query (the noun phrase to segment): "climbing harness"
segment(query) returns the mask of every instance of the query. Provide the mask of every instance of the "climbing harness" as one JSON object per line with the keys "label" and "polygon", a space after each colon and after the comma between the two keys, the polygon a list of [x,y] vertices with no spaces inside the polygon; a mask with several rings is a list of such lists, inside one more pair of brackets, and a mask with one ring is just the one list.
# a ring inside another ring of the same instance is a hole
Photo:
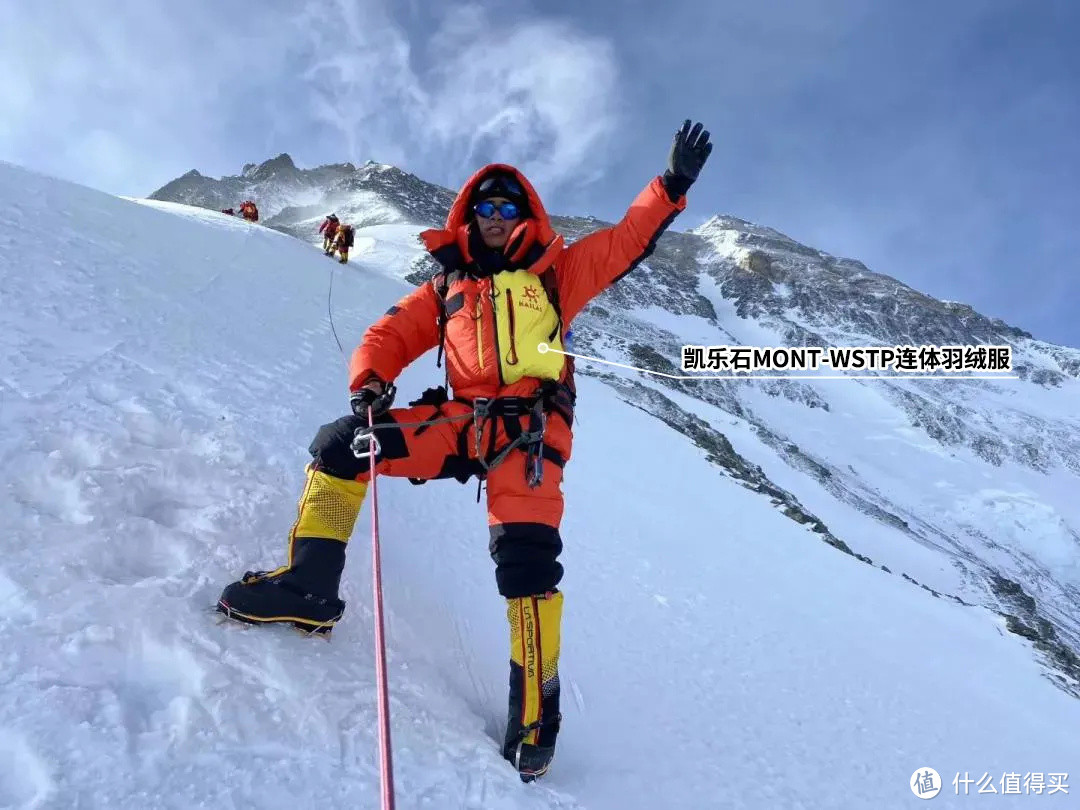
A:
{"label": "climbing harness", "polygon": [[[432,419],[408,423],[378,423],[357,428],[351,444],[353,455],[377,457],[378,451],[372,451],[371,443],[379,430],[415,429],[418,434],[435,425],[472,420],[473,454],[466,452],[468,436],[464,430],[459,435],[459,456],[476,466],[467,476],[453,476],[463,483],[475,474],[478,479],[478,501],[485,481],[491,471],[503,463],[514,450],[521,449],[526,453],[526,482],[531,489],[541,486],[543,481],[543,463],[545,459],[563,467],[566,461],[559,452],[544,442],[547,428],[549,411],[561,412],[569,422],[572,418],[573,395],[566,386],[552,383],[542,385],[539,393],[532,397],[512,396],[492,398],[457,399],[453,400],[471,406],[471,411],[453,416],[437,416]],[[427,390],[420,399],[410,404],[426,404],[435,406],[438,415],[443,404],[450,401],[443,387]],[[509,442],[501,447],[497,447],[498,423],[500,419]],[[529,417],[527,428],[521,426],[524,415]],[[409,479],[415,484],[425,483],[425,479]],[[486,432],[487,442],[486,452],[484,446]]]}

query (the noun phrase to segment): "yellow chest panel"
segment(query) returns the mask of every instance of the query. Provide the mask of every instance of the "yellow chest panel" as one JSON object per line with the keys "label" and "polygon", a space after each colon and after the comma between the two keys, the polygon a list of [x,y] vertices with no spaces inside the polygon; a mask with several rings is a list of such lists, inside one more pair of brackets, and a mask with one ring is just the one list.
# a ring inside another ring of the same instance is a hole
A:
{"label": "yellow chest panel", "polygon": [[[510,384],[524,377],[534,377],[542,379],[558,379],[565,364],[564,356],[558,352],[563,350],[558,314],[549,299],[539,276],[524,270],[498,272],[491,279],[491,290],[499,362],[504,384]],[[542,344],[559,351],[541,353],[538,348]]]}

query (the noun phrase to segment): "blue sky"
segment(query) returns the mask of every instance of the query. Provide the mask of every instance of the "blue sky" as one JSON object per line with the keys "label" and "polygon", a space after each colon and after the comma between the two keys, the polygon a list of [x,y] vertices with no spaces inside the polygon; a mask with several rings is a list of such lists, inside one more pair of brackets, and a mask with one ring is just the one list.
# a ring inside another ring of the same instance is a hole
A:
{"label": "blue sky", "polygon": [[192,167],[212,176],[237,173],[242,165],[289,151],[300,166],[374,158],[455,188],[479,164],[496,159],[518,164],[535,180],[552,210],[616,219],[642,184],[663,168],[672,133],[686,116],[704,121],[714,135],[715,151],[677,228],[689,228],[716,212],[764,223],[829,253],[855,258],[936,297],[965,302],[1052,341],[1080,347],[1080,320],[1072,318],[1080,280],[1080,2],[818,0],[741,2],[668,0],[430,3],[423,0],[328,0],[321,2],[222,3],[198,0],[175,4],[47,1],[0,4],[0,158],[115,193],[144,195]]}

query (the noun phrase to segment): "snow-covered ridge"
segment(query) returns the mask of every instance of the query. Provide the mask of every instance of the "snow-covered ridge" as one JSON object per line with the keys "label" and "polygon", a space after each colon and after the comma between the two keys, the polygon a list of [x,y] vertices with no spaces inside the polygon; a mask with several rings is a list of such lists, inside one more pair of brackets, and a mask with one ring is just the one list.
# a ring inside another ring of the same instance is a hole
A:
{"label": "snow-covered ridge", "polygon": [[[505,709],[507,634],[487,555],[485,516],[470,486],[380,480],[397,807],[645,809],[663,807],[903,807],[914,800],[909,782],[917,768],[936,767],[945,783],[935,806],[967,806],[973,799],[953,794],[952,775],[989,776],[1067,773],[1077,758],[1080,703],[1056,686],[1020,621],[1028,601],[1005,581],[997,585],[1017,605],[1010,620],[989,609],[936,598],[903,578],[903,572],[933,587],[978,595],[981,586],[958,552],[919,542],[843,500],[776,450],[772,438],[795,430],[805,455],[824,453],[883,502],[919,511],[922,521],[985,530],[997,544],[967,549],[1007,567],[1013,554],[1068,581],[1071,476],[1058,469],[1043,475],[1009,461],[996,466],[927,438],[869,385],[807,387],[822,401],[814,406],[760,386],[685,392],[621,372],[607,382],[583,376],[574,457],[566,472],[563,734],[553,770],[542,783],[525,787],[498,756],[496,741]],[[353,539],[343,587],[348,613],[329,644],[288,631],[217,627],[206,611],[223,584],[245,569],[279,563],[314,429],[345,410],[345,365],[330,328],[327,291],[333,275],[333,324],[346,346],[409,287],[400,277],[417,253],[387,224],[346,269],[273,230],[178,205],[140,205],[0,164],[0,511],[8,542],[0,561],[0,805],[22,808],[377,807],[377,769],[366,508]],[[660,308],[617,311],[609,299],[610,316],[660,331],[713,328],[707,318]],[[440,376],[429,356],[401,376],[402,399],[417,395]],[[722,299],[697,279],[723,326],[743,337],[754,324],[724,311]],[[892,575],[821,541],[830,535],[887,563]],[[1065,392],[1024,383],[1048,414]],[[594,340],[622,341],[595,313]],[[1068,612],[1041,584],[1031,600]]]}
{"label": "snow-covered ridge", "polygon": [[[690,232],[668,231],[647,262],[597,299],[574,324],[577,352],[667,373],[678,372],[682,345],[823,346],[1009,345],[1018,380],[746,381],[675,381],[581,363],[582,375],[594,374],[665,422],[687,425],[700,414],[748,463],[761,465],[765,489],[780,489],[840,542],[836,546],[938,593],[1021,618],[1068,681],[1080,676],[1080,604],[1076,572],[1060,565],[1060,550],[1080,551],[1080,515],[1070,495],[1080,481],[1080,350],[1044,343],[1024,329],[984,316],[962,302],[940,301],[848,258],[833,257],[769,227],[718,214]],[[327,208],[336,208],[360,224],[358,238],[382,270],[420,284],[433,270],[415,237],[420,229],[442,222],[454,192],[396,169],[367,164],[324,186],[325,199],[317,206],[290,206],[267,224],[312,243]],[[607,224],[591,217],[554,216],[554,225],[571,241]],[[871,519],[869,526],[847,533],[834,526],[852,511]],[[929,570],[909,562],[912,547],[933,549],[936,562]],[[282,196],[282,171],[266,169],[265,194]],[[626,378],[655,391],[661,398],[633,394]],[[1012,523],[1013,505],[1034,504]]]}

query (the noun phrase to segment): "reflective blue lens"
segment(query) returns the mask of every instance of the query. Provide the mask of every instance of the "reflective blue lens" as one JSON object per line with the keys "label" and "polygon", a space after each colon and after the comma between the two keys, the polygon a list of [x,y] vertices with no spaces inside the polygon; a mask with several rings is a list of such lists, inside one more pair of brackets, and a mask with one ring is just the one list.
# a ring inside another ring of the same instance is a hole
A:
{"label": "reflective blue lens", "polygon": [[519,210],[517,205],[511,202],[504,202],[497,205],[490,201],[483,201],[474,205],[473,210],[480,216],[484,218],[491,218],[493,214],[497,211],[504,220],[516,219],[519,215]]}

